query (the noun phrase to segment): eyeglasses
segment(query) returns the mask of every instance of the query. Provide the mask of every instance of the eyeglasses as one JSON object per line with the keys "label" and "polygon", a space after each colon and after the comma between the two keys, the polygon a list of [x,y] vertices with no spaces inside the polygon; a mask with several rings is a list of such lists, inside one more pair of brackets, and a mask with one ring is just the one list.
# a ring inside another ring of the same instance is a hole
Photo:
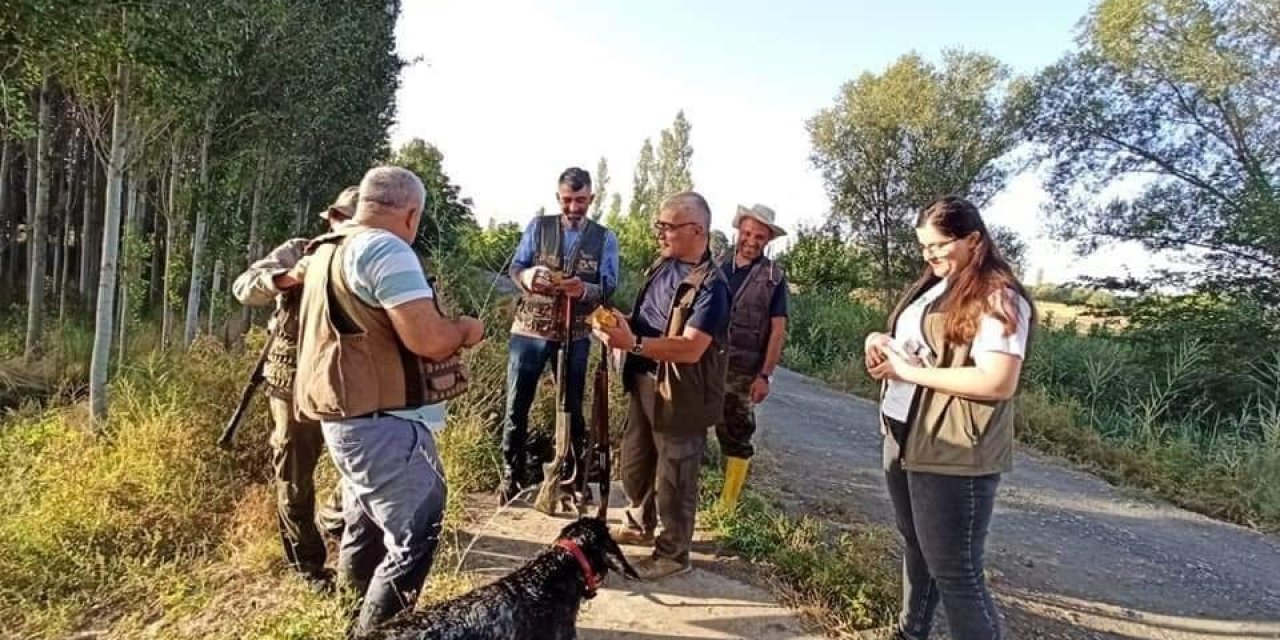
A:
{"label": "eyeglasses", "polygon": [[941,242],[933,243],[919,246],[923,254],[927,255],[936,254],[961,239],[959,238],[954,238]]}
{"label": "eyeglasses", "polygon": [[652,228],[655,233],[662,234],[668,233],[684,227],[697,224],[696,222],[689,222],[674,224],[659,221],[652,224]]}

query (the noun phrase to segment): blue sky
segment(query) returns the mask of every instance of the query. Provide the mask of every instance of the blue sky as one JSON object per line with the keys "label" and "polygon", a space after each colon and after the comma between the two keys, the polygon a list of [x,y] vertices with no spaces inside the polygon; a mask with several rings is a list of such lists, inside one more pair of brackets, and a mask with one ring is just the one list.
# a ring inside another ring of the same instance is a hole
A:
{"label": "blue sky", "polygon": [[[829,207],[820,176],[811,167],[805,121],[832,101],[841,84],[867,71],[877,72],[912,50],[934,61],[949,47],[989,52],[1020,73],[1032,73],[1072,48],[1076,26],[1090,6],[1083,0],[1036,3],[995,0],[944,1],[636,2],[441,0],[404,0],[397,45],[402,56],[424,58],[403,73],[393,144],[418,136],[441,147],[450,176],[475,203],[479,220],[524,221],[542,205],[554,209],[555,177],[572,164],[594,171],[599,156],[608,157],[612,178],[608,191],[629,194],[632,169],[644,137],[657,135],[682,108],[692,124],[694,183],[713,205],[714,226],[728,231],[735,205],[759,202],[773,206],[785,227],[820,223]],[[1042,267],[1047,280],[1062,280],[1080,273],[1115,273],[1119,262],[1143,258],[1140,251],[1120,249],[1077,261],[1043,237],[1038,206],[1044,195],[1032,175],[1015,178],[985,212],[990,221],[1015,228],[1031,245],[1029,279]]]}

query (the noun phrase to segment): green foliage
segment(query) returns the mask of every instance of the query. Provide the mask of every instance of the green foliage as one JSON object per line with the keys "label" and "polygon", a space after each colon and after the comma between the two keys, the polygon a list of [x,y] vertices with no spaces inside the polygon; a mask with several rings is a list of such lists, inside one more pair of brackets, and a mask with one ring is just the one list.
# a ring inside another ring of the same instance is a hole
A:
{"label": "green foliage", "polygon": [[515,222],[507,222],[484,229],[474,228],[468,229],[462,240],[461,251],[473,264],[496,273],[505,274],[509,268],[523,231],[521,226]]}
{"label": "green foliage", "polygon": [[724,512],[717,502],[724,478],[717,468],[704,468],[701,483],[699,522],[716,533],[727,550],[755,563],[766,563],[770,574],[791,589],[792,603],[815,617],[828,630],[849,633],[891,624],[900,598],[896,535],[890,528],[879,526],[861,526],[852,531],[839,532],[813,517],[792,518],[771,500],[749,487],[744,488],[739,504],[733,512]]}
{"label": "green foliage", "polygon": [[600,221],[605,213],[604,208],[606,199],[609,194],[608,190],[611,177],[609,173],[607,159],[602,156],[599,160],[593,180],[593,190],[594,198],[590,218],[595,221]]}
{"label": "green foliage", "polygon": [[[1080,48],[1038,75],[1034,114],[1026,119],[1028,137],[1038,144],[1052,169],[1045,186],[1052,198],[1046,209],[1056,234],[1088,252],[1107,242],[1140,241],[1148,250],[1194,249],[1203,267],[1175,275],[1182,283],[1240,291],[1273,304],[1280,300],[1274,277],[1280,268],[1280,240],[1275,223],[1280,217],[1280,160],[1274,142],[1280,135],[1280,122],[1273,116],[1280,93],[1276,60],[1280,53],[1280,30],[1275,29],[1277,10],[1269,0],[1102,0],[1084,22]],[[1097,195],[1120,185],[1132,195],[1100,203]],[[1173,274],[1156,273],[1152,280],[1176,284]]]}
{"label": "green foliage", "polygon": [[693,151],[690,140],[691,126],[680,110],[670,127],[660,132],[660,144],[656,156],[650,138],[644,140],[633,176],[633,190],[627,215],[622,217],[620,200],[611,210],[606,219],[606,225],[615,232],[619,241],[621,267],[624,272],[644,272],[658,256],[657,240],[651,227],[663,199],[678,192],[693,189],[691,163]]}
{"label": "green foliage", "polygon": [[1081,305],[1102,309],[1115,307],[1120,303],[1114,294],[1106,290],[1087,287],[1046,283],[1029,287],[1029,291],[1034,299],[1039,301],[1054,302],[1071,305]]}
{"label": "green foliage", "polygon": [[789,281],[804,288],[843,294],[853,289],[870,285],[873,281],[874,267],[868,252],[844,241],[833,228],[820,229],[802,228],[797,231],[795,239],[783,254],[778,256],[778,260],[786,269]]}
{"label": "green foliage", "polygon": [[468,234],[478,229],[469,205],[463,202],[459,196],[460,189],[450,181],[443,167],[443,155],[438,148],[419,139],[412,139],[398,150],[392,163],[412,170],[423,180],[427,193],[425,209],[418,231],[417,244],[420,249],[429,253],[454,248],[460,244]]}
{"label": "green foliage", "polygon": [[981,206],[1005,185],[1011,167],[998,161],[1021,140],[1020,123],[1026,95],[1021,81],[1012,78],[1009,69],[987,55],[949,51],[940,69],[913,54],[901,57],[881,74],[866,73],[841,87],[833,106],[822,110],[808,122],[815,166],[822,172],[832,204],[832,222],[848,229],[851,238],[872,256],[880,289],[887,295],[898,290],[918,273],[919,267],[912,229],[916,213],[939,195],[964,194]]}

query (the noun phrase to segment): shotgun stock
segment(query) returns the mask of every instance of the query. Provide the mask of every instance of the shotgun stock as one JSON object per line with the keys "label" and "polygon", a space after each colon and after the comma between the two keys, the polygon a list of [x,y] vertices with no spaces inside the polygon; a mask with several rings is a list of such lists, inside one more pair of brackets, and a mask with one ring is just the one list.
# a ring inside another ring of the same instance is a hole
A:
{"label": "shotgun stock", "polygon": [[275,338],[274,332],[268,336],[249,379],[241,393],[236,409],[225,426],[217,442],[218,447],[227,450],[232,449],[234,438],[240,424],[252,401],[254,393],[265,379],[264,371],[267,358]]}

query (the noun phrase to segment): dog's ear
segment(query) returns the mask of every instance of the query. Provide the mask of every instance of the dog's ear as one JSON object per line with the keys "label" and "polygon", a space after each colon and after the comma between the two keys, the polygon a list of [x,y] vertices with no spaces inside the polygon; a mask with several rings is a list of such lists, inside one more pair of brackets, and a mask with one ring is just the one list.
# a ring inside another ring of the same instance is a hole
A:
{"label": "dog's ear", "polygon": [[604,558],[607,565],[612,569],[631,579],[639,579],[639,575],[627,560],[619,546],[613,538],[606,533],[604,540]]}

